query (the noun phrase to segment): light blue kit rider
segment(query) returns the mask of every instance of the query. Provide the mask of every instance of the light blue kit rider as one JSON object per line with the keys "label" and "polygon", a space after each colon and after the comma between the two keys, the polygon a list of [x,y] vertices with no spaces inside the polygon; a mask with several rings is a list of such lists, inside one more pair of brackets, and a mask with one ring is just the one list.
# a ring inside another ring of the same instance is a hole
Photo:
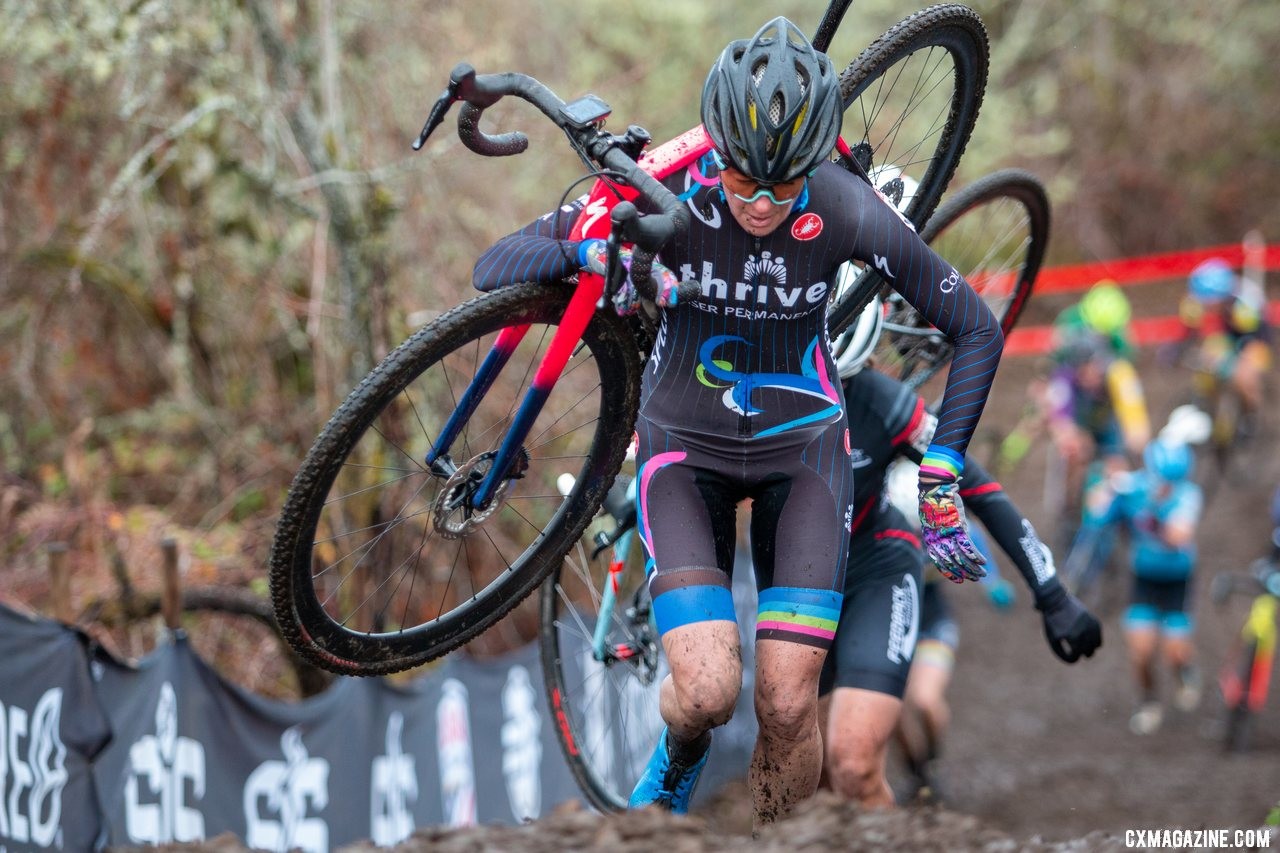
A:
{"label": "light blue kit rider", "polygon": [[1191,579],[1197,563],[1197,550],[1194,538],[1181,545],[1171,544],[1163,534],[1171,526],[1195,528],[1202,514],[1203,498],[1200,487],[1190,480],[1194,458],[1191,448],[1185,444],[1158,438],[1148,444],[1144,452],[1144,469],[1133,473],[1113,475],[1106,484],[1101,484],[1089,498],[1088,522],[1095,525],[1121,524],[1130,532],[1130,560],[1133,577],[1133,593],[1124,620],[1126,628],[1155,628],[1167,636],[1188,636],[1193,627],[1188,604]]}

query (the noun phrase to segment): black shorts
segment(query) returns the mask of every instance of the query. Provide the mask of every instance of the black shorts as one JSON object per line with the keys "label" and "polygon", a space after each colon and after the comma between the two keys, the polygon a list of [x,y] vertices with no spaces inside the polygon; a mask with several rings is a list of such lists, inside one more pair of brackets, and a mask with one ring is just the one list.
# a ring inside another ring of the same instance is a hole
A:
{"label": "black shorts", "polygon": [[638,533],[647,554],[646,568],[659,634],[690,624],[735,619],[728,574],[736,541],[737,503],[751,498],[751,540],[760,601],[756,617],[756,639],[777,639],[828,649],[839,617],[844,568],[849,541],[853,481],[845,419],[776,436],[745,440],[683,434],[663,429],[640,415],[637,425]]}
{"label": "black shorts", "polygon": [[929,640],[938,642],[948,647],[953,652],[958,648],[959,638],[959,627],[952,614],[941,580],[935,580],[923,584],[919,638],[919,643]]}
{"label": "black shorts", "polygon": [[1186,636],[1192,632],[1194,625],[1190,612],[1190,578],[1171,580],[1153,580],[1134,576],[1129,606],[1124,614],[1123,623],[1127,630],[1146,630],[1155,629],[1170,636]]}
{"label": "black shorts", "polygon": [[902,527],[868,531],[851,540],[841,614],[835,640],[825,662],[819,688],[822,696],[840,687],[870,690],[899,698],[903,696],[920,628],[920,591],[924,557],[918,540],[903,522]]}

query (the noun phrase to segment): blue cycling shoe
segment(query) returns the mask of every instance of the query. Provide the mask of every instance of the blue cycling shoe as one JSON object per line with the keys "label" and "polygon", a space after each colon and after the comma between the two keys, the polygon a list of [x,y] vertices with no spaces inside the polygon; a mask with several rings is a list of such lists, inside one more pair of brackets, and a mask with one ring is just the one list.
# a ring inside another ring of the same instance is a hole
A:
{"label": "blue cycling shoe", "polygon": [[651,805],[657,805],[676,814],[687,814],[694,789],[709,754],[709,746],[693,764],[685,765],[673,762],[668,751],[668,731],[664,728],[655,751],[633,791],[629,801],[629,808],[636,809]]}

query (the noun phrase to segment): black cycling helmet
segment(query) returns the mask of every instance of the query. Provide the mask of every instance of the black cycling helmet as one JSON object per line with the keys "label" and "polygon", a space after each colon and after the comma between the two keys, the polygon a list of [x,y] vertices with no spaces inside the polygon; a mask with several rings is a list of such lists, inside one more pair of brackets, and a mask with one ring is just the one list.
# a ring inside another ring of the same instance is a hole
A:
{"label": "black cycling helmet", "polygon": [[701,120],[713,144],[735,169],[764,184],[780,183],[808,173],[830,155],[840,131],[843,108],[836,74],[828,56],[815,50],[803,33],[785,17],[778,17],[763,26],[750,40],[735,40],[726,47],[709,72],[702,95]]}

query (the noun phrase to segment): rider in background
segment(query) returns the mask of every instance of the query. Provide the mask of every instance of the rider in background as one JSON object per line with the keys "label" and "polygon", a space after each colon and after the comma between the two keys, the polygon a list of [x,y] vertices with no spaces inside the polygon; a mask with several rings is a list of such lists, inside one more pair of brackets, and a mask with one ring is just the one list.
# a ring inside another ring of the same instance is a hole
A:
{"label": "rider in background", "polygon": [[1271,540],[1271,558],[1273,563],[1280,567],[1280,486],[1278,486],[1272,496],[1270,511],[1272,525]]}
{"label": "rider in background", "polygon": [[1130,327],[1132,308],[1127,298],[1116,282],[1110,279],[1103,279],[1091,286],[1080,301],[1062,310],[1055,320],[1055,328],[1061,330],[1087,329],[1104,337],[1116,357],[1131,360],[1136,352]]}
{"label": "rider in background", "polygon": [[[685,812],[708,754],[712,732],[731,718],[743,682],[740,638],[730,587],[739,503],[751,499],[751,541],[760,601],[755,618],[755,707],[759,728],[748,779],[756,825],[774,822],[817,789],[823,763],[818,722],[818,680],[840,616],[855,478],[843,399],[826,331],[826,308],[840,266],[851,258],[873,266],[955,346],[936,434],[924,452],[918,489],[924,539],[936,558],[959,580],[980,578],[982,559],[968,540],[956,484],[1002,350],[1003,335],[989,308],[953,268],[931,251],[907,221],[866,178],[831,160],[844,110],[835,68],[790,21],[779,16],[748,39],[730,42],[710,69],[702,94],[701,120],[714,150],[665,180],[693,212],[688,230],[663,246],[656,269],[660,327],[643,375],[637,424],[638,526],[656,621],[671,672],[661,685],[659,707],[667,726],[629,802]],[[569,226],[586,213],[580,200],[500,240],[478,260],[472,281],[482,291],[527,280],[558,281],[582,268],[604,272],[605,240],[569,241]],[[679,281],[699,283],[695,297],[680,295]]]}
{"label": "rider in background", "polygon": [[[1239,395],[1246,415],[1241,424],[1247,428],[1250,421],[1249,414],[1260,411],[1263,401],[1263,377],[1272,364],[1271,331],[1266,321],[1266,300],[1261,282],[1245,276],[1238,276],[1224,260],[1212,257],[1195,267],[1188,278],[1188,291],[1181,303],[1180,314],[1186,333],[1178,348],[1185,348],[1196,340],[1200,342],[1196,364],[1198,393],[1205,398],[1211,396],[1218,383],[1227,382]],[[1255,266],[1247,262],[1246,270]]]}
{"label": "rider in background", "polygon": [[1204,499],[1199,486],[1190,480],[1195,460],[1190,446],[1158,437],[1144,449],[1144,468],[1134,473],[1121,472],[1098,483],[1088,495],[1090,521],[1097,524],[1122,523],[1130,530],[1130,562],[1133,574],[1131,601],[1122,622],[1139,693],[1139,706],[1129,721],[1132,732],[1149,735],[1160,727],[1163,715],[1156,678],[1156,654],[1161,651],[1177,682],[1173,703],[1180,710],[1191,711],[1199,704],[1201,686],[1199,673],[1195,665],[1190,604],[1191,583],[1197,559],[1196,536]]}
{"label": "rider in background", "polygon": [[1062,520],[1057,537],[1059,547],[1070,548],[1079,524],[1080,498],[1087,484],[1091,464],[1101,460],[1109,471],[1128,467],[1128,458],[1136,460],[1150,437],[1151,429],[1141,382],[1132,361],[1135,350],[1130,331],[1131,304],[1112,280],[1102,280],[1091,287],[1080,301],[1062,310],[1055,320],[1048,378],[1037,378],[1028,390],[1028,399],[1033,407],[1008,434],[1000,446],[997,470],[1011,471],[1034,445],[1036,436],[1045,431],[1063,464],[1063,484],[1059,490],[1066,500],[1053,513]]}
{"label": "rider in background", "polygon": [[1043,402],[1046,426],[1052,445],[1064,464],[1062,492],[1066,500],[1061,512],[1060,545],[1066,547],[1073,543],[1080,519],[1080,496],[1095,478],[1129,468],[1129,458],[1137,460],[1152,434],[1142,383],[1131,361],[1118,353],[1111,338],[1089,326],[1066,323],[1055,328],[1054,367],[1046,385]]}
{"label": "rider in background", "polygon": [[[938,574],[925,567],[921,592],[918,637],[907,680],[902,710],[895,735],[909,774],[909,789],[900,792],[901,801],[944,801],[935,767],[950,725],[950,706],[947,697],[960,640],[960,627],[952,613],[949,593]],[[1082,612],[1079,638],[1090,638],[1073,647],[1056,645],[1049,624],[1048,591],[1057,581],[1039,586],[1030,579],[1051,578],[1056,574],[1051,550],[1038,539],[1034,530],[995,480],[974,462],[961,492],[967,506],[983,524],[1000,533],[1002,546],[1034,593],[1037,608],[1046,610],[1046,634],[1055,653],[1068,662],[1091,653],[1101,642],[1101,626],[1074,596],[1063,597],[1061,607]],[[999,610],[1008,610],[1014,602],[1014,589],[1001,575],[983,528],[971,527],[971,538],[987,559],[988,574],[980,581],[990,603]],[[900,457],[891,465],[886,480],[886,494],[897,507],[908,506],[912,462]],[[1021,519],[1017,527],[1010,526],[1015,519]]]}
{"label": "rider in background", "polygon": [[[925,558],[915,513],[917,465],[930,443],[937,422],[919,395],[905,384],[865,366],[882,328],[881,306],[873,300],[850,332],[833,345],[846,400],[855,490],[842,608],[834,643],[822,672],[827,780],[835,791],[868,807],[891,807],[895,802],[885,774],[888,746],[900,719],[914,653],[931,654],[922,619],[921,593],[932,585],[923,577]],[[1068,663],[1092,654],[1102,641],[1099,622],[1058,582],[1049,550],[1001,488],[976,461],[968,459],[960,489],[964,501],[1014,563],[1030,590],[1053,652]],[[910,754],[924,770],[940,742],[946,724],[945,708],[922,723],[927,727]],[[955,642],[941,618],[934,624],[944,652]],[[895,470],[897,505],[886,497],[889,470]],[[935,713],[940,705],[925,696],[917,704]],[[926,675],[919,691],[937,683]],[[931,580],[947,576],[930,568]]]}
{"label": "rider in background", "polygon": [[[948,592],[936,574],[926,567],[921,597],[919,634],[908,677],[901,716],[895,735],[908,771],[910,788],[900,794],[902,801],[944,801],[946,797],[940,788],[936,766],[952,718],[947,696],[960,643],[960,626],[953,616]],[[1015,593],[1011,584],[1001,576],[989,543],[978,527],[971,530],[973,541],[988,560],[988,574],[980,582],[991,604],[999,610],[1009,610],[1015,601]],[[962,489],[962,494],[974,509],[972,489]],[[1042,545],[1046,561],[1052,562],[1052,553]]]}

